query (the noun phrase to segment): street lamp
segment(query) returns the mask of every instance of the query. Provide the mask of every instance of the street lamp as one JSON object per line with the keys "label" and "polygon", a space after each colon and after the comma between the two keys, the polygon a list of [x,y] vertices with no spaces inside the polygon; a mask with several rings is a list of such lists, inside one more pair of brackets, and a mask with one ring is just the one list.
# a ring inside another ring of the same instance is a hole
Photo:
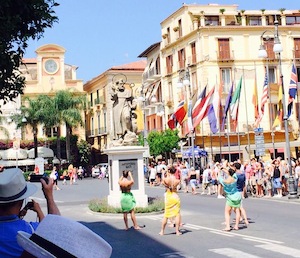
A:
{"label": "street lamp", "polygon": [[[189,68],[187,67],[186,69],[179,71],[179,79],[177,84],[177,88],[180,89],[184,88],[184,89],[186,93],[184,96],[187,101],[189,102],[188,105],[188,106],[191,104],[192,100],[192,94],[191,90],[190,77]],[[195,166],[195,162],[194,143],[194,129],[192,129],[192,131],[190,133],[191,144],[192,152],[192,166],[196,167]],[[182,78],[182,73],[184,73],[184,75]],[[186,87],[188,87],[188,90],[186,90]]]}
{"label": "street lamp", "polygon": [[[285,94],[283,78],[282,67],[281,53],[283,50],[279,37],[278,28],[278,21],[276,16],[274,17],[276,18],[274,22],[275,27],[274,36],[274,43],[273,50],[275,54],[278,54],[279,63],[280,81],[282,92],[283,117],[284,123],[285,134],[286,152],[287,160],[288,158],[289,176],[288,182],[289,184],[289,197],[287,198],[292,199],[299,198],[297,195],[297,190],[295,186],[295,182],[292,170],[292,166],[290,148],[288,125],[287,108],[285,98]],[[265,58],[267,57],[267,53],[265,48],[264,45],[261,45],[259,51],[259,57],[263,57]],[[261,39],[263,39],[264,34],[268,31],[264,31],[261,36]]]}
{"label": "street lamp", "polygon": [[[271,94],[270,90],[269,73],[269,65],[268,56],[266,50],[264,46],[264,38],[263,39],[264,34],[268,31],[265,31],[261,36],[261,45],[259,51],[258,57],[261,58],[266,59],[266,75],[268,91],[268,97],[271,104]],[[275,159],[276,158],[275,153],[275,142],[274,137],[275,135],[273,127],[271,124],[271,138],[273,150],[273,159]],[[269,109],[271,118],[273,118],[273,107],[272,109],[271,105]],[[270,38],[268,36],[265,40],[270,40]],[[273,124],[273,119],[271,119],[271,123]]]}

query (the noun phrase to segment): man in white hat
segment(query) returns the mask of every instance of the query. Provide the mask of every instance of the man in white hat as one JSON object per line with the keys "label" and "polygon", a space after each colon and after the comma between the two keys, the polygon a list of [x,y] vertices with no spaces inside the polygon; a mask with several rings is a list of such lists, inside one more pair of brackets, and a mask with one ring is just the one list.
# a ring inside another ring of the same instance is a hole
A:
{"label": "man in white hat", "polygon": [[[28,209],[35,211],[40,222],[44,217],[44,215],[39,204],[33,200],[24,206],[26,199],[34,194],[37,190],[37,186],[31,183],[27,183],[24,178],[22,170],[18,168],[13,168],[11,169],[6,169],[2,172],[0,172],[0,232],[4,232],[0,236],[0,257],[20,257],[23,251],[22,247],[17,244],[17,231],[23,231],[32,234],[40,223],[38,222],[27,222],[22,218],[25,216]],[[49,179],[48,183],[43,179],[41,179],[42,189],[47,202],[48,214],[53,214],[60,215],[60,212],[54,200],[53,193],[53,179]]]}

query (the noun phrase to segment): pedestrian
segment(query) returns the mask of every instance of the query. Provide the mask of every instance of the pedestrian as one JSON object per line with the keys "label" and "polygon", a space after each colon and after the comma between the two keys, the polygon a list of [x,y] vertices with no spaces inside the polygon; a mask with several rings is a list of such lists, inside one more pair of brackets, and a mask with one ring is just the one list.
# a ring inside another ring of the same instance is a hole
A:
{"label": "pedestrian", "polygon": [[202,191],[201,195],[205,194],[206,189],[207,191],[207,195],[211,195],[211,186],[212,178],[211,176],[212,172],[210,166],[210,164],[208,164],[207,163],[206,168],[203,172],[202,187]]}
{"label": "pedestrian", "polygon": [[151,163],[150,166],[150,173],[149,178],[150,186],[155,186],[156,172],[156,170],[153,163]]}
{"label": "pedestrian", "polygon": [[[112,248],[104,239],[82,224],[78,222],[61,216],[53,215],[47,215],[40,224],[34,233],[30,233],[22,231],[18,231],[17,239],[18,243],[25,249],[21,257],[74,257],[87,258],[91,257],[100,258],[109,258],[112,252]],[[72,239],[72,242],[68,241]]]}
{"label": "pedestrian", "polygon": [[55,190],[60,190],[60,188],[58,186],[58,179],[59,175],[57,171],[56,166],[54,166],[53,169],[50,174],[50,178],[52,178],[54,183],[53,186]]}
{"label": "pedestrian", "polygon": [[183,189],[185,193],[188,193],[189,177],[189,170],[183,162],[181,172],[181,184]]}
{"label": "pedestrian", "polygon": [[274,197],[281,198],[282,196],[282,179],[283,175],[282,170],[280,166],[280,161],[279,159],[275,159],[272,164],[273,166],[273,172],[272,176],[273,178],[272,183],[274,190]]}
{"label": "pedestrian", "polygon": [[128,224],[128,213],[130,213],[131,219],[133,223],[134,229],[138,230],[142,228],[138,226],[136,218],[134,209],[136,205],[136,201],[131,191],[131,187],[133,186],[134,182],[131,171],[123,170],[122,175],[119,180],[119,184],[122,192],[121,197],[121,207],[123,212],[123,216],[126,230],[128,230],[129,229]]}
{"label": "pedestrian", "polygon": [[230,219],[231,211],[234,211],[236,215],[234,230],[238,230],[239,228],[240,216],[240,209],[242,196],[241,195],[237,188],[237,175],[236,177],[235,172],[236,171],[231,168],[225,168],[221,167],[222,171],[227,175],[226,179],[223,179],[223,177],[219,177],[219,181],[223,188],[226,195],[225,214],[225,227],[222,231],[229,231],[231,230],[230,223]]}
{"label": "pedestrian", "polygon": [[181,221],[180,206],[180,199],[177,193],[177,188],[180,183],[180,179],[177,179],[175,175],[176,171],[176,169],[173,165],[168,171],[167,176],[163,179],[162,184],[166,187],[165,198],[165,209],[164,216],[162,222],[161,230],[158,235],[164,235],[164,231],[168,220],[169,218],[170,220],[175,217],[175,225],[176,235],[181,235],[180,228]]}
{"label": "pedestrian", "polygon": [[83,170],[82,166],[79,166],[77,173],[78,173],[78,179],[81,180],[83,179],[84,170]]}
{"label": "pedestrian", "polygon": [[188,179],[192,190],[192,194],[194,195],[198,193],[196,191],[197,181],[198,177],[197,172],[196,172],[194,167],[191,167],[188,173]]}
{"label": "pedestrian", "polygon": [[[38,202],[33,200],[27,204],[25,200],[34,194],[38,189],[36,185],[25,181],[22,170],[18,168],[13,168],[7,169],[0,173],[0,232],[2,232],[0,235],[0,257],[20,257],[24,249],[17,243],[17,235],[18,231],[23,231],[30,234],[34,232],[38,226],[40,222],[26,222],[23,218],[29,210],[36,212],[38,220],[41,221],[44,219],[44,215]],[[60,215],[60,212],[54,200],[53,193],[53,181],[50,177],[48,184],[43,177],[41,180],[42,188],[47,204],[48,214],[53,214]]]}
{"label": "pedestrian", "polygon": [[[242,172],[241,167],[241,163],[235,162],[234,164],[235,170],[236,168],[235,172],[237,176],[237,190],[241,193],[242,197],[243,200],[245,195],[246,193],[246,187],[245,182],[246,184],[246,178],[245,173]],[[243,205],[243,201],[241,201],[240,212],[241,212],[241,216],[246,226],[250,225],[247,217],[246,211]],[[240,221],[242,221],[241,219]]]}

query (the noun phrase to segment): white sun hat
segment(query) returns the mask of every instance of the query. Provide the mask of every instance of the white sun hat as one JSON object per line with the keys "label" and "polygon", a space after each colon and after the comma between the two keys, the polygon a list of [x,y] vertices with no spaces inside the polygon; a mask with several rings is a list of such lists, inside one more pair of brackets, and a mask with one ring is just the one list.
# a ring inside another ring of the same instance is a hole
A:
{"label": "white sun hat", "polygon": [[0,172],[0,203],[8,203],[16,201],[25,199],[33,195],[37,190],[37,186],[33,184],[29,183],[26,182],[21,169],[17,168],[12,168],[10,169],[6,169],[2,172]]}
{"label": "white sun hat", "polygon": [[102,258],[110,258],[112,251],[112,247],[101,237],[79,222],[71,220],[62,216],[49,214],[42,220],[36,230],[32,235],[22,231],[18,231],[17,240],[20,246],[29,253],[39,258],[61,257],[62,258],[74,257],[85,258],[97,257]]}

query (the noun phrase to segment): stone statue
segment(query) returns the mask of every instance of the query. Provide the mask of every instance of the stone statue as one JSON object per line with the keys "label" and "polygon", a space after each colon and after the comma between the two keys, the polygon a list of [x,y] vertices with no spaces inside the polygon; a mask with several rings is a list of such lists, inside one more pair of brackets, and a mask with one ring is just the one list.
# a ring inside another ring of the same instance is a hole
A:
{"label": "stone statue", "polygon": [[112,108],[113,112],[113,139],[118,140],[122,136],[123,136],[127,133],[136,133],[136,115],[134,111],[136,108],[137,104],[132,95],[132,90],[125,87],[125,84],[123,80],[118,81],[112,86],[111,99],[113,102]]}

